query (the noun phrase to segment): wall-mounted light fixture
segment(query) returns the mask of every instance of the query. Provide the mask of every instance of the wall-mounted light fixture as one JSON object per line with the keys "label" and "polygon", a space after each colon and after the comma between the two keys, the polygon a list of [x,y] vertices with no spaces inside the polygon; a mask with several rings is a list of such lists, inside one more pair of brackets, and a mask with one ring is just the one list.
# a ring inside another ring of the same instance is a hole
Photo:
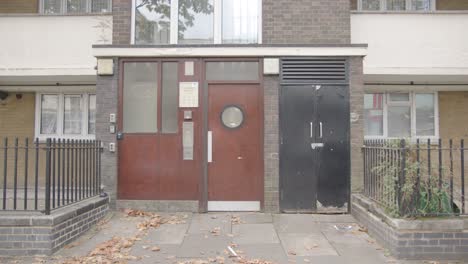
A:
{"label": "wall-mounted light fixture", "polygon": [[8,92],[2,91],[0,91],[0,100],[5,100],[8,96],[9,95]]}

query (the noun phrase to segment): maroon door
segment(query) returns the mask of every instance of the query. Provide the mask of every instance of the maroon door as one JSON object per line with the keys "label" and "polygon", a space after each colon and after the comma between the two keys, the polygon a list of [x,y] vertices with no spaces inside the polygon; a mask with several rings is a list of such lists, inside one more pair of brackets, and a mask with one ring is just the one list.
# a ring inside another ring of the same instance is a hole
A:
{"label": "maroon door", "polygon": [[[252,203],[257,203],[259,208],[263,197],[262,121],[260,102],[260,86],[256,84],[210,84],[208,87],[209,91],[208,138],[208,210],[221,210],[225,209],[234,210],[256,210]],[[242,201],[251,203],[243,205]]]}

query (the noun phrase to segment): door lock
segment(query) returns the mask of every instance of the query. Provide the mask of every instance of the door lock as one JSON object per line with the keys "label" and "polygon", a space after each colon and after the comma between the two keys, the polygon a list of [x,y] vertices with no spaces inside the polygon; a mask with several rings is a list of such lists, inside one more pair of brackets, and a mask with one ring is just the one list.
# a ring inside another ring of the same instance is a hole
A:
{"label": "door lock", "polygon": [[322,143],[311,143],[311,147],[314,151],[316,148],[320,148],[324,147],[324,144]]}
{"label": "door lock", "polygon": [[119,131],[120,132],[117,132],[116,136],[117,140],[122,140],[124,136],[124,134],[123,133]]}

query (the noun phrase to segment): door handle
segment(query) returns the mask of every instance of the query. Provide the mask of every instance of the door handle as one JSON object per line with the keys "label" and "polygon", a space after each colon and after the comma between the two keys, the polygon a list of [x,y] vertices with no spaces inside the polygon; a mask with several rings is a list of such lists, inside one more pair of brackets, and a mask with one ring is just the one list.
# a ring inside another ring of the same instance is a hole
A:
{"label": "door handle", "polygon": [[319,124],[320,136],[321,139],[323,135],[323,125],[321,121]]}
{"label": "door handle", "polygon": [[310,138],[313,138],[313,122],[310,122]]}
{"label": "door handle", "polygon": [[324,144],[322,143],[311,143],[311,147],[314,151],[316,148],[320,148],[324,147]]}
{"label": "door handle", "polygon": [[212,131],[208,131],[207,138],[207,159],[208,163],[211,163],[212,161]]}

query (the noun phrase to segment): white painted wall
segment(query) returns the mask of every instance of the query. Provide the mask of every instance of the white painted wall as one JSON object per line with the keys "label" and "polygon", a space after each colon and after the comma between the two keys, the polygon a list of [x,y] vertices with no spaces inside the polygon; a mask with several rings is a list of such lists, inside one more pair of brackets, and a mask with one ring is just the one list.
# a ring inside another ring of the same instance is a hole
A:
{"label": "white painted wall", "polygon": [[96,60],[92,54],[92,44],[112,44],[112,16],[106,16],[10,16],[0,17],[0,76],[46,76],[69,75],[95,75]]}
{"label": "white painted wall", "polygon": [[431,14],[370,14],[356,13],[351,15],[351,35],[352,43],[368,43],[368,53],[364,62],[364,74],[370,74],[419,75],[468,75],[468,14],[439,14],[435,13]]}

